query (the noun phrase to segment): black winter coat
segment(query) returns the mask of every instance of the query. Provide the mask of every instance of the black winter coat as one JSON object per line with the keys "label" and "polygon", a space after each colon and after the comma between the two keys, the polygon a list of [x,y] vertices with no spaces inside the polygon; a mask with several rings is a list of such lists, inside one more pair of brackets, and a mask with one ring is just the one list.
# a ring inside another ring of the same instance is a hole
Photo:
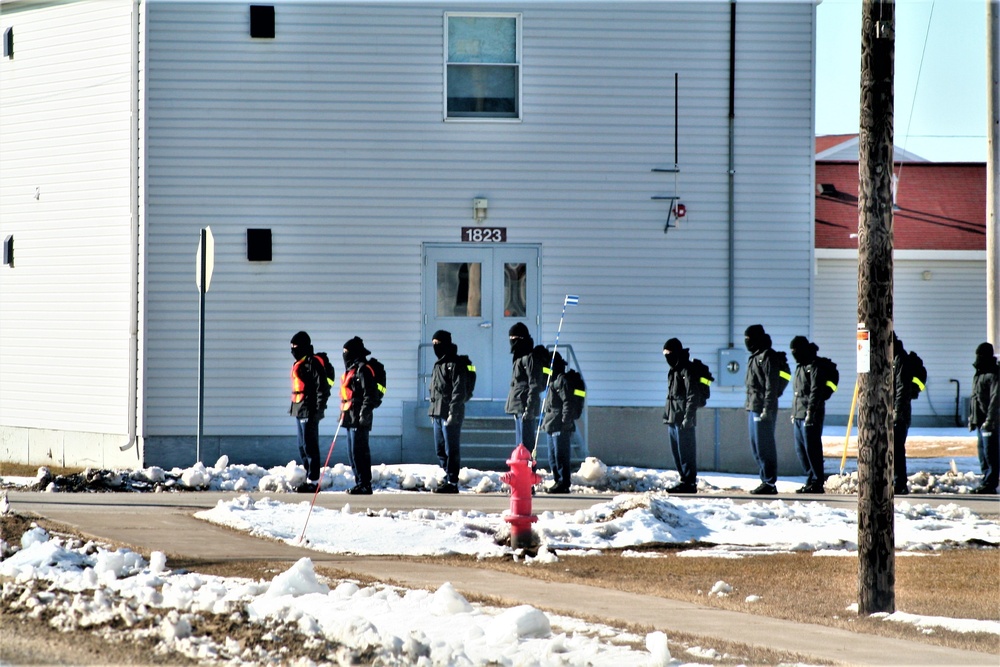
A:
{"label": "black winter coat", "polygon": [[464,420],[466,391],[465,386],[466,378],[460,367],[456,352],[452,351],[437,361],[433,367],[430,385],[430,402],[428,412],[429,416],[446,420],[451,424],[461,425]]}
{"label": "black winter coat", "polygon": [[746,376],[746,399],[745,410],[765,414],[771,419],[776,418],[778,407],[778,388],[780,365],[772,348],[768,347],[750,356]]}
{"label": "black winter coat", "polygon": [[540,406],[540,394],[545,388],[546,382],[542,364],[538,362],[530,351],[525,355],[515,358],[513,362],[510,388],[505,407],[506,414],[521,415],[526,414],[537,418]]}
{"label": "black winter coat", "polygon": [[319,419],[323,417],[329,395],[326,372],[321,361],[311,353],[293,363],[291,371],[292,393],[292,399],[289,410],[289,414],[298,419]]}
{"label": "black winter coat", "polygon": [[560,373],[551,380],[544,406],[545,410],[541,429],[546,433],[571,432],[575,430],[575,421],[572,417],[572,411],[570,405],[571,398],[573,391],[566,379],[565,373]]}
{"label": "black winter coat", "polygon": [[793,383],[794,394],[793,399],[792,415],[794,419],[804,419],[808,425],[822,425],[825,418],[825,405],[823,383],[818,366],[814,358],[812,362],[798,365],[795,372]]}
{"label": "black winter coat", "polygon": [[970,403],[969,423],[972,428],[980,428],[986,432],[995,432],[1000,425],[1000,368],[994,358],[992,364],[983,369],[977,366],[973,381],[973,385]]}
{"label": "black winter coat", "polygon": [[912,420],[911,395],[912,374],[907,353],[899,344],[898,350],[894,350],[893,365],[894,391],[894,423],[909,426]]}
{"label": "black winter coat", "polygon": [[668,371],[668,392],[666,398],[663,419],[664,423],[688,428],[696,426],[696,416],[697,406],[693,383],[700,381],[692,376],[689,352],[685,351],[675,353],[682,355],[676,365]]}
{"label": "black winter coat", "polygon": [[354,363],[341,378],[341,416],[343,420],[342,424],[344,428],[360,428],[370,430],[373,422],[373,412],[378,392],[377,384],[374,373],[365,360],[361,360]]}

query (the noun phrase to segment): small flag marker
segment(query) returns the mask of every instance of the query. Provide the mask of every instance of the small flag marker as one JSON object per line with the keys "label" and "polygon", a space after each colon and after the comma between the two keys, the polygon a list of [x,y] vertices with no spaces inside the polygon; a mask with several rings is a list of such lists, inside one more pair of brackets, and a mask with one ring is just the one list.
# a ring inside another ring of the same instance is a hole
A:
{"label": "small flag marker", "polygon": [[579,301],[579,296],[575,295],[566,295],[564,305],[574,305],[572,306],[578,305]]}

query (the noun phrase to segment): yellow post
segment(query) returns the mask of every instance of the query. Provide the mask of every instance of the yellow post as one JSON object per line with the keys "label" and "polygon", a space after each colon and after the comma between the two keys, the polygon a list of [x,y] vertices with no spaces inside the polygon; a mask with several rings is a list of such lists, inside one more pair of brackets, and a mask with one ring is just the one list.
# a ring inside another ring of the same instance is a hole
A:
{"label": "yellow post", "polygon": [[843,454],[840,466],[840,474],[843,475],[845,468],[850,435],[858,398],[859,390],[859,382],[856,380],[850,412],[848,421]]}

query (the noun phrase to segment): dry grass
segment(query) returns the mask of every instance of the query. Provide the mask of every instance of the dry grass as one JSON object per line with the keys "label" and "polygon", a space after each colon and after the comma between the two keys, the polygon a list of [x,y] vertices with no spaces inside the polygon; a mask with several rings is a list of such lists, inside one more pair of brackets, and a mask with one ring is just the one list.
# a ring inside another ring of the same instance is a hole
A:
{"label": "dry grass", "polygon": [[[41,466],[18,463],[4,462],[0,462],[0,477],[8,476],[13,477],[35,477],[38,470]],[[71,475],[77,473],[82,472],[85,468],[77,467],[46,466],[53,475]]]}
{"label": "dry grass", "polygon": [[[808,623],[814,623],[882,636],[897,637],[983,652],[1000,652],[1000,637],[984,633],[964,634],[940,629],[929,635],[911,625],[860,617],[846,608],[857,600],[857,559],[845,557],[815,557],[808,553],[783,554],[735,559],[678,557],[667,551],[659,558],[623,558],[615,553],[589,557],[566,557],[553,564],[524,564],[498,560],[478,561],[474,567],[489,567],[543,580],[586,584],[686,601],[719,608]],[[903,556],[896,559],[896,609],[914,614],[1000,621],[1000,558],[996,549],[951,550],[928,556]],[[708,597],[707,592],[721,579],[735,588],[729,597]],[[442,560],[473,566],[469,558],[451,557]],[[751,604],[745,601],[748,595],[760,596],[760,601]]]}
{"label": "dry grass", "polygon": [[[906,447],[907,458],[930,458],[977,457],[977,446],[975,436],[971,434],[966,437],[958,437],[916,436],[907,438]],[[843,457],[845,436],[823,436],[824,456],[834,458]],[[858,452],[858,440],[856,436],[852,436],[848,441],[847,454],[848,458],[856,459]],[[844,431],[846,436],[846,425]]]}

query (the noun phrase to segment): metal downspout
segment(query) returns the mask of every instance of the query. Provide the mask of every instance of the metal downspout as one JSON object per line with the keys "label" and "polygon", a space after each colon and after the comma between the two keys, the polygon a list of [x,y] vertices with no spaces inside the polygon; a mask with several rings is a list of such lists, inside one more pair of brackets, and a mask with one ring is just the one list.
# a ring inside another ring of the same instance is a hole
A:
{"label": "metal downspout", "polygon": [[730,32],[729,75],[728,156],[728,315],[729,347],[734,348],[736,336],[735,327],[735,208],[734,199],[735,155],[735,65],[736,33],[736,0],[730,0]]}
{"label": "metal downspout", "polygon": [[139,137],[139,26],[140,0],[133,0],[131,14],[131,45],[130,136],[129,167],[130,187],[130,247],[131,258],[129,270],[129,304],[130,313],[129,318],[127,410],[127,433],[126,440],[120,447],[121,452],[136,446],[137,460],[141,461],[141,450],[137,447],[138,373],[138,287],[140,254],[138,246],[139,240],[139,197],[140,193],[138,161],[139,157],[138,145]]}

